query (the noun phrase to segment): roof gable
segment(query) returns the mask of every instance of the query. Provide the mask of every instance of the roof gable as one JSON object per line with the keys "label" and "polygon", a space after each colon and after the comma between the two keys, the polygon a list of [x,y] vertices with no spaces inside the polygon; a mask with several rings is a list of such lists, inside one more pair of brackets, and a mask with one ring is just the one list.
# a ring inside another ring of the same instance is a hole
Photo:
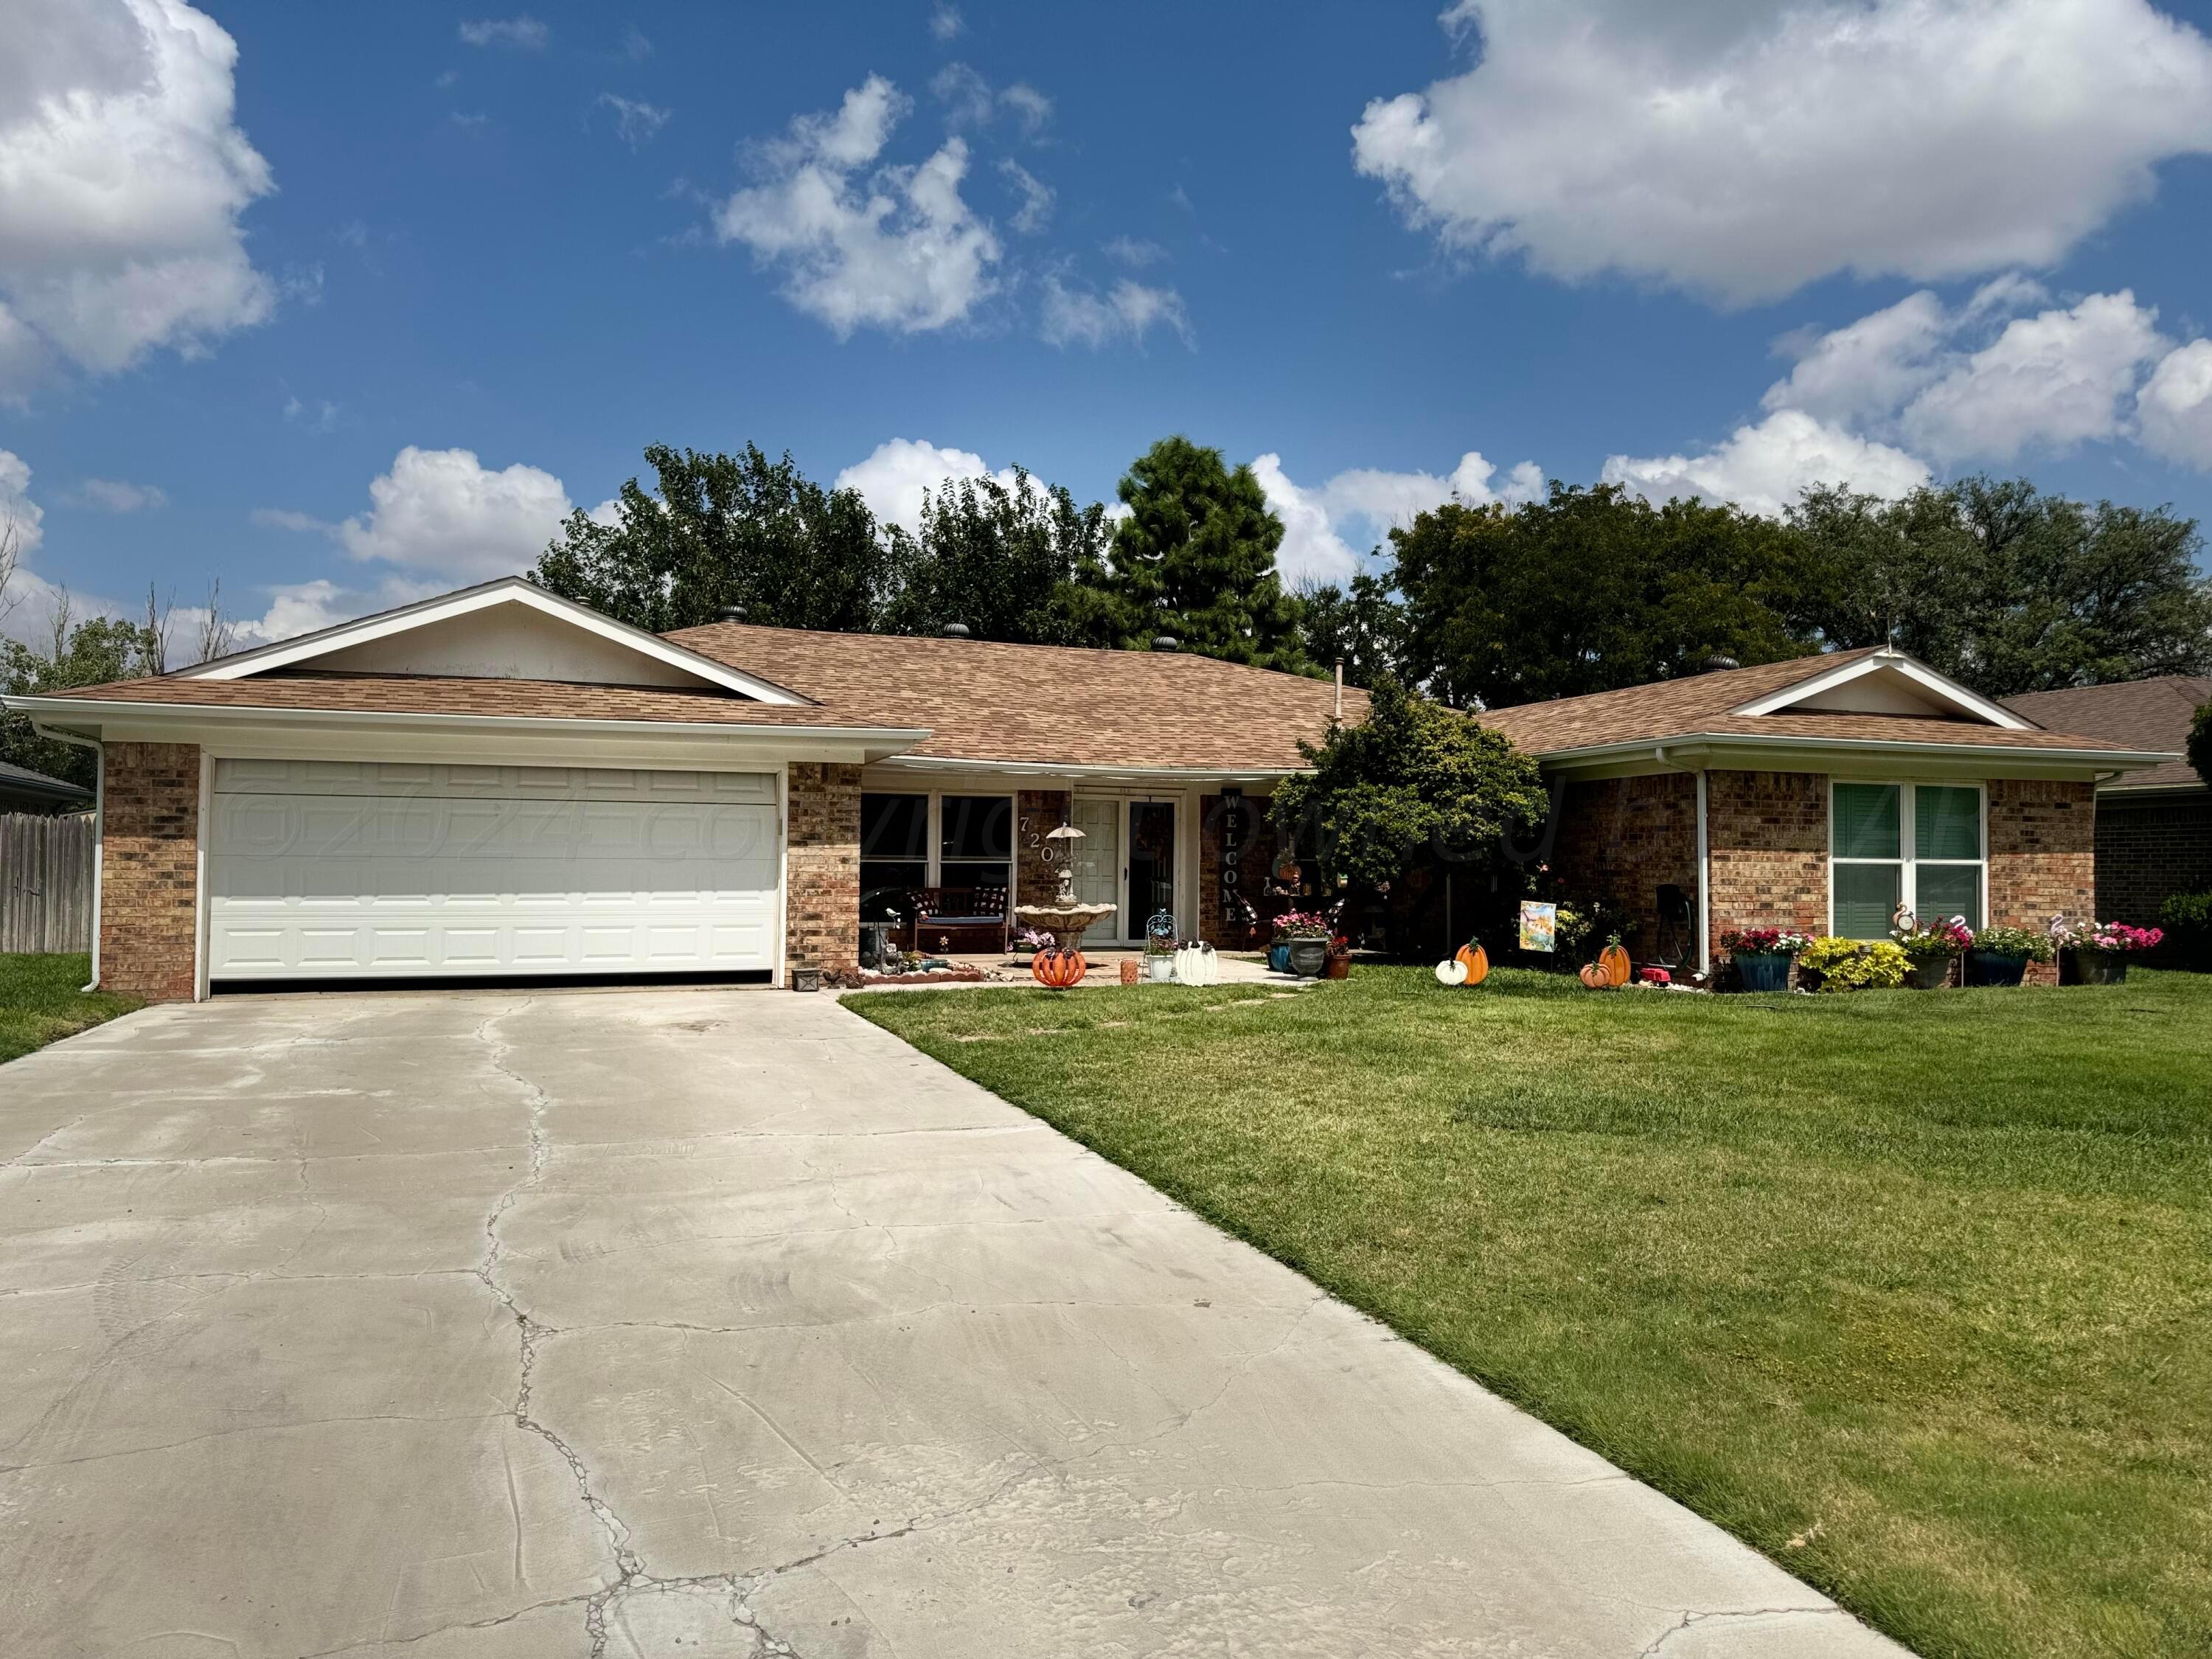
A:
{"label": "roof gable", "polygon": [[1884,648],[1856,656],[1796,682],[1756,696],[1729,709],[1732,714],[1752,719],[1790,710],[1826,714],[1850,714],[1961,720],[2014,732],[2032,729],[2033,723],[1901,653]]}
{"label": "roof gable", "polygon": [[548,592],[519,576],[482,585],[197,666],[176,678],[221,681],[252,678],[281,672],[564,683],[721,692],[769,704],[798,706],[807,701],[784,687]]}

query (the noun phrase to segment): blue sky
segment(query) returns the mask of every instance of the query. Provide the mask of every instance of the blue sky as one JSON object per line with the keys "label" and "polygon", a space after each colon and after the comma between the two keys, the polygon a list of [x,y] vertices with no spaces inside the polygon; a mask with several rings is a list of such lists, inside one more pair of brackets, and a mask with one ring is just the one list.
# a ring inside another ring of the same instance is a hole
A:
{"label": "blue sky", "polygon": [[1790,6],[1734,0],[1480,0],[1441,18],[1434,6],[806,7],[302,6],[269,0],[15,0],[25,49],[0,72],[0,498],[27,548],[10,631],[33,632],[61,584],[96,607],[160,587],[189,607],[214,580],[253,631],[274,635],[524,564],[568,504],[591,509],[639,469],[645,443],[788,449],[817,477],[850,475],[892,517],[951,472],[1016,465],[1100,500],[1145,445],[1176,430],[1256,463],[1287,523],[1293,573],[1340,574],[1392,520],[1449,493],[1516,497],[1547,475],[1778,506],[1816,477],[1886,491],[1982,468],[2212,518],[2212,56],[2204,9],[2129,0],[1867,0]]}

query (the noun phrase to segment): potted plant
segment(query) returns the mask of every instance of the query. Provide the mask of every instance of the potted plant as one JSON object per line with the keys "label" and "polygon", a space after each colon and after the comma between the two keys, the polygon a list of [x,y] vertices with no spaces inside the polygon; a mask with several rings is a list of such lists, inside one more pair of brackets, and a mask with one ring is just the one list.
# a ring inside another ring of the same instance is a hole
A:
{"label": "potted plant", "polygon": [[1728,929],[1719,935],[1719,944],[1735,967],[1743,989],[1748,992],[1777,992],[1788,990],[1791,963],[1812,941],[1805,935],[1778,928]]}
{"label": "potted plant", "polygon": [[1172,982],[1175,977],[1175,945],[1173,939],[1148,935],[1144,949],[1144,975],[1151,982]]}
{"label": "potted plant", "polygon": [[2017,927],[1988,927],[1977,932],[1966,957],[1965,984],[1979,987],[2020,986],[2029,962],[2047,963],[2052,959],[2053,947],[2047,935]]}
{"label": "potted plant", "polygon": [[1893,936],[1910,962],[1910,982],[1917,988],[1938,988],[1948,984],[1954,962],[1973,943],[1974,934],[1962,916],[1954,915],[1926,928],[1915,924],[1895,930]]}
{"label": "potted plant", "polygon": [[1024,927],[1015,940],[1012,954],[1018,959],[1027,960],[1040,951],[1057,948],[1057,939],[1051,932]]}
{"label": "potted plant", "polygon": [[1322,976],[1332,980],[1341,980],[1348,977],[1351,959],[1348,939],[1340,935],[1332,939],[1325,957]]}
{"label": "potted plant", "polygon": [[2130,954],[2155,948],[2166,937],[2160,928],[2142,929],[2122,923],[2101,922],[2072,923],[2062,916],[2055,920],[2050,931],[2053,945],[2066,953],[2073,982],[2086,985],[2112,985],[2124,982]]}
{"label": "potted plant", "polygon": [[1827,936],[1810,939],[1798,955],[1800,971],[1813,988],[1824,993],[1895,988],[1905,985],[1910,972],[1910,960],[1898,943],[1888,939],[1869,940]]}
{"label": "potted plant", "polygon": [[1302,978],[1317,978],[1324,970],[1331,941],[1335,932],[1328,918],[1315,913],[1286,912],[1277,919],[1277,936],[1287,944],[1287,970]]}

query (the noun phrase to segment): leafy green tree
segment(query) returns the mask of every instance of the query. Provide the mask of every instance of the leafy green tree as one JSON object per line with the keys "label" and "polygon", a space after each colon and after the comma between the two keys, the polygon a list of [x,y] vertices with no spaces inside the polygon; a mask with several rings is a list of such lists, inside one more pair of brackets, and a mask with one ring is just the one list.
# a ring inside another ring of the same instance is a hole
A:
{"label": "leafy green tree", "polygon": [[652,446],[644,453],[658,476],[653,494],[632,477],[622,489],[613,526],[574,514],[529,574],[545,588],[654,632],[711,622],[723,606],[743,605],[752,622],[787,627],[853,631],[873,629],[901,585],[898,562],[912,545],[902,538],[881,537],[866,503],[852,489],[826,489],[802,475],[788,453],[774,461],[751,443],[737,456]]}
{"label": "leafy green tree", "polygon": [[1516,751],[1503,735],[1419,695],[1386,672],[1370,688],[1369,715],[1358,724],[1337,724],[1322,745],[1300,745],[1312,769],[1278,783],[1271,809],[1279,828],[1303,851],[1310,850],[1328,882],[1345,879],[1360,888],[1381,890],[1423,863],[1503,866],[1506,836],[1522,835],[1544,820],[1549,802],[1535,762]]}
{"label": "leafy green tree", "polygon": [[1791,527],[1730,507],[1680,499],[1657,507],[1614,485],[1577,488],[1553,481],[1547,499],[1517,507],[1448,502],[1392,531],[1394,584],[1406,599],[1406,672],[1436,696],[1455,703],[1500,707],[1699,673],[1717,654],[1747,663],[1784,659],[1808,650],[1801,541]]}
{"label": "leafy green tree", "polygon": [[[148,629],[117,617],[97,617],[77,622],[65,594],[57,605],[43,650],[13,639],[0,639],[0,687],[11,695],[55,694],[91,685],[143,677],[161,648]],[[9,713],[0,723],[0,760],[90,787],[94,787],[96,757],[86,749],[38,737],[28,718]]]}
{"label": "leafy green tree", "polygon": [[2196,711],[2187,741],[2186,756],[2193,768],[2208,786],[2212,786],[2212,702],[2209,702]]}
{"label": "leafy green tree", "polygon": [[1140,648],[1158,635],[1172,635],[1186,649],[1228,660],[1296,671],[1303,666],[1296,600],[1285,591],[1275,562],[1285,528],[1267,505],[1263,489],[1248,465],[1228,468],[1219,450],[1200,446],[1178,434],[1156,442],[1121,481],[1117,496],[1129,512],[1115,526],[1098,623],[1105,642]]}
{"label": "leafy green tree", "polygon": [[1328,673],[1340,659],[1347,684],[1364,688],[1371,686],[1382,674],[1400,672],[1405,658],[1407,626],[1404,607],[1382,580],[1370,573],[1359,573],[1341,588],[1334,584],[1308,584],[1297,590],[1303,654],[1316,673]]}
{"label": "leafy green tree", "polygon": [[2212,585],[2197,568],[2203,544],[2196,523],[2167,510],[2081,502],[2039,491],[2030,482],[1977,477],[1887,502],[1834,489],[1809,492],[1791,515],[1805,539],[1816,595],[1808,616],[1824,640],[1844,647],[1894,641],[1932,665],[1990,696],[2212,670]]}
{"label": "leafy green tree", "polygon": [[976,638],[1024,643],[1068,644],[1087,642],[1096,626],[1107,535],[1103,506],[1079,507],[1065,487],[1039,485],[1018,467],[1012,488],[990,477],[959,479],[926,496],[919,536],[899,560],[905,584],[885,608],[881,626],[889,632],[927,634],[958,621]]}

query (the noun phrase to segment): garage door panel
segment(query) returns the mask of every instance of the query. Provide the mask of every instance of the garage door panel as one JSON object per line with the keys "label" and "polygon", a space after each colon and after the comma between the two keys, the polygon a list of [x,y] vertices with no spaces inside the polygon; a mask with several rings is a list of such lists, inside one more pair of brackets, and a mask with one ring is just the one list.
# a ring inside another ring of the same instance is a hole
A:
{"label": "garage door panel", "polygon": [[774,965],[778,850],[773,775],[225,760],[216,767],[210,854],[211,975],[229,978],[586,970],[764,969]]}

